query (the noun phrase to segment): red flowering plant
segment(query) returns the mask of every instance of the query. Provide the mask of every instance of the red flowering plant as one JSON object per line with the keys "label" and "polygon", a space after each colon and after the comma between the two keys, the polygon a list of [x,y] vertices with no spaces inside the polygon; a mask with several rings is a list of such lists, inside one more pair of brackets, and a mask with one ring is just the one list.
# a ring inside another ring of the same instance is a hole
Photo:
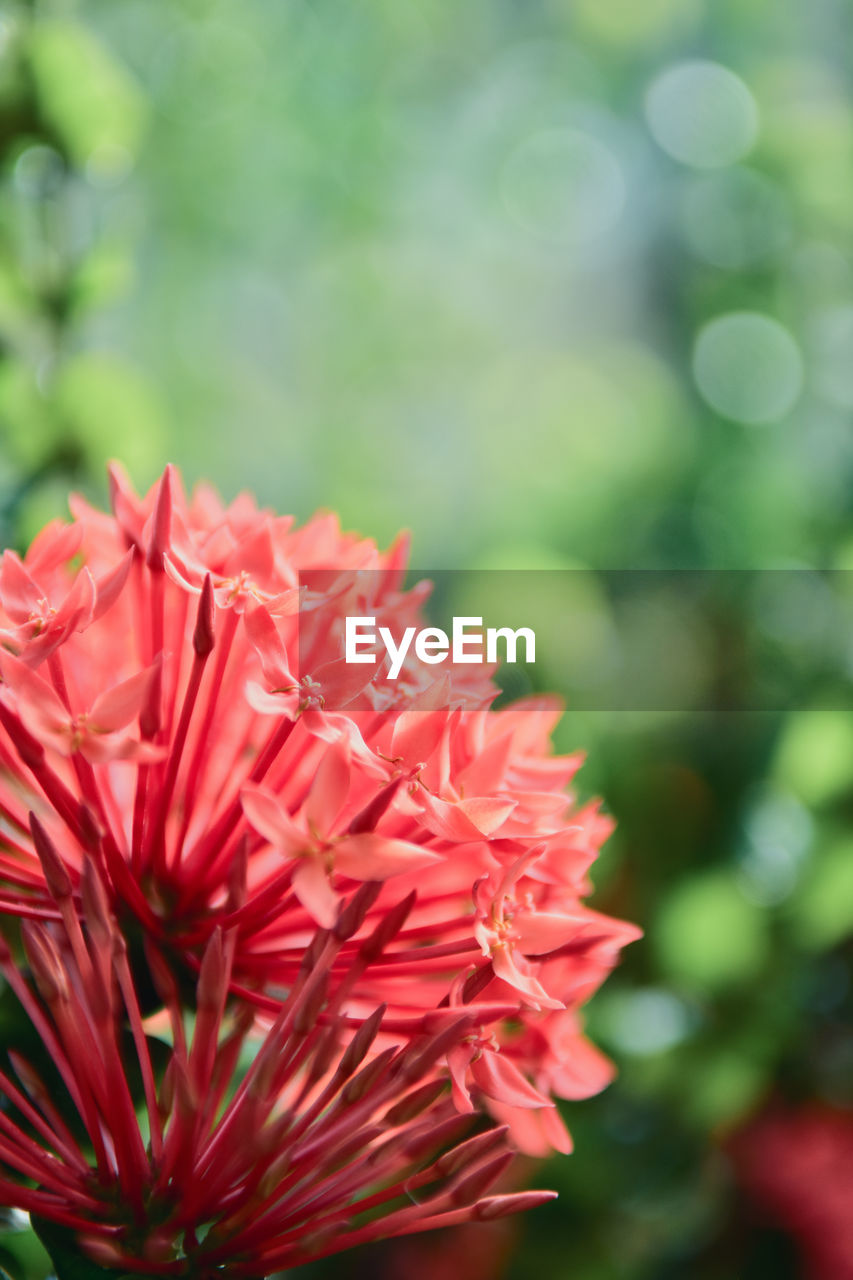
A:
{"label": "red flowering plant", "polygon": [[489,671],[451,666],[437,679],[410,661],[392,685],[379,668],[330,657],[329,639],[348,610],[403,623],[420,618],[424,589],[404,590],[405,543],[384,553],[320,515],[300,529],[242,497],[226,508],[206,487],[186,498],[171,467],[145,498],[138,498],[118,469],[112,470],[112,517],[72,498],[73,522],[49,524],[22,559],[7,550],[0,572],[0,909],[7,922],[3,968],[11,997],[32,1032],[32,1053],[8,1051],[0,1078],[0,1194],[4,1203],[31,1212],[46,1238],[130,1273],[259,1276],[367,1240],[511,1212],[540,1200],[543,1193],[487,1194],[516,1148],[534,1155],[571,1146],[553,1099],[587,1097],[608,1083],[612,1066],[583,1036],[579,1010],[639,931],[587,908],[588,870],[611,826],[594,805],[576,806],[566,789],[582,758],[553,756],[549,739],[559,707],[540,698],[495,711]]}

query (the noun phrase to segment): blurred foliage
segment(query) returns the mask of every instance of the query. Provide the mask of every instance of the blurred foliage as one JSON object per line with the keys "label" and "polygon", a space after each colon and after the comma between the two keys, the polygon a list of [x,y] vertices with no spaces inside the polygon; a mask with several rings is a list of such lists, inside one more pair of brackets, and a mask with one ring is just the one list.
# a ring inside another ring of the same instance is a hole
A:
{"label": "blurred foliage", "polygon": [[107,216],[108,194],[126,179],[141,143],[147,115],[147,98],[125,67],[94,33],[64,13],[65,6],[7,3],[0,10],[0,442],[0,528],[4,541],[25,541],[54,510],[71,483],[101,472],[108,457],[127,452],[132,466],[148,466],[164,447],[152,390],[117,351],[93,339],[91,331],[98,309],[114,303],[133,281],[132,246]]}
{"label": "blurred foliage", "polygon": [[[0,533],[19,544],[61,507],[70,481],[102,497],[104,459],[122,455],[144,485],[165,461],[303,516],[320,503],[386,542],[401,525],[414,529],[416,564],[427,567],[851,567],[853,472],[853,92],[848,64],[853,8],[836,0],[561,0],[319,4],[309,0],[37,0],[5,4],[0,23]],[[568,712],[559,745],[590,749],[581,786],[602,795],[620,823],[596,873],[599,906],[640,921],[648,932],[591,1008],[590,1029],[620,1064],[619,1080],[598,1099],[566,1108],[578,1150],[534,1173],[562,1199],[518,1226],[491,1274],[598,1280],[783,1280],[804,1273],[790,1240],[749,1208],[727,1154],[728,1138],[771,1098],[852,1104],[853,755],[849,641],[842,635],[816,704],[769,711]],[[548,686],[593,654],[613,628],[603,593],[587,580],[563,653],[548,653]],[[783,617],[777,643],[809,664],[820,602],[807,592]],[[391,1247],[335,1261],[335,1277],[414,1275],[412,1255]],[[4,1235],[0,1261],[18,1280],[35,1280],[47,1266],[31,1231]],[[476,1235],[428,1253],[437,1272],[482,1257]],[[746,594],[724,624],[733,650],[751,628],[758,603]]]}

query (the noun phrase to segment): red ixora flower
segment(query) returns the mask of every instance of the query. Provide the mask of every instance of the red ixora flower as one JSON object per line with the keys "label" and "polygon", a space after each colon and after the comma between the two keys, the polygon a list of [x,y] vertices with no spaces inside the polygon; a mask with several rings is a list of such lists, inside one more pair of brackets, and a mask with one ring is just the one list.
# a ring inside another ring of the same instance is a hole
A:
{"label": "red ixora flower", "polygon": [[[56,987],[49,1013],[67,1017],[66,995],[103,1038],[105,990],[117,981],[130,1025],[133,981],[146,1012],[210,989],[215,954],[218,1000],[239,1011],[240,1036],[268,1035],[288,1065],[264,1080],[271,1112],[319,1106],[312,1127],[333,1103],[316,1103],[355,1044],[382,1078],[385,1103],[408,1069],[392,1066],[433,1046],[426,1081],[458,1115],[484,1110],[508,1128],[514,1145],[532,1154],[571,1147],[553,1097],[583,1098],[609,1082],[611,1065],[583,1036],[579,1011],[639,930],[587,908],[588,870],[612,825],[593,805],[576,806],[566,789],[583,758],[553,756],[549,737],[560,710],[551,699],[530,699],[497,712],[489,707],[496,690],[484,667],[428,668],[407,659],[397,681],[384,683],[375,666],[349,667],[332,655],[346,615],[369,615],[396,628],[419,622],[426,588],[402,589],[407,548],[401,539],[385,554],[322,514],[300,529],[242,496],[226,508],[207,487],[186,498],[171,467],[143,499],[112,469],[113,516],[72,498],[73,522],[48,524],[23,559],[7,550],[0,571],[0,913],[27,922],[33,972]],[[204,1161],[216,1109],[202,1095],[225,1100],[229,1084],[209,1065],[195,1077],[174,1020],[174,1047],[162,1088],[171,1089],[172,1143],[182,1178]],[[85,1124],[103,1176],[163,1179],[154,1132],[119,1149],[112,1110],[101,1140]],[[97,882],[130,959],[96,964],[82,903]],[[287,1014],[307,982],[306,958],[322,972],[323,993],[304,1006],[297,1038]],[[280,1227],[253,1201],[252,1249]],[[87,1064],[102,1083],[120,1067],[103,1041],[104,1065]],[[91,1187],[64,1219],[80,1227]],[[61,1160],[79,1168],[79,1153],[63,1134]],[[100,1096],[71,1076],[65,1084],[82,1099]],[[32,1195],[62,1197],[55,1181]],[[193,1210],[198,1225],[216,1196]],[[358,920],[341,929],[355,901]]]}
{"label": "red ixora flower", "polygon": [[[167,966],[151,967],[168,1020],[168,1044],[151,1036],[142,1015],[124,940],[114,924],[94,861],[84,864],[80,913],[72,906],[70,881],[46,853],[45,862],[63,924],[23,923],[23,948],[31,979],[0,943],[0,969],[53,1065],[51,1085],[13,1049],[8,1073],[0,1070],[0,1195],[5,1203],[31,1212],[45,1234],[45,1223],[72,1229],[93,1260],[126,1271],[207,1279],[222,1274],[256,1278],[370,1240],[465,1222],[494,1220],[553,1198],[550,1192],[487,1194],[513,1157],[503,1127],[476,1133],[456,1111],[436,1067],[445,1052],[477,1019],[464,1009],[436,1019],[433,1028],[372,1054],[384,1011],[381,1005],[343,1045],[334,1018],[346,997],[343,984],[330,996],[329,976],[346,940],[361,930],[373,893],[360,889],[343,904],[332,930],[316,930],[304,953],[299,973],[245,1072],[237,1070],[254,1018],[249,1006],[226,1006],[236,933],[213,932],[202,956],[192,1033],[188,1036],[174,978]],[[407,902],[364,936],[351,976],[383,954],[405,921]]]}

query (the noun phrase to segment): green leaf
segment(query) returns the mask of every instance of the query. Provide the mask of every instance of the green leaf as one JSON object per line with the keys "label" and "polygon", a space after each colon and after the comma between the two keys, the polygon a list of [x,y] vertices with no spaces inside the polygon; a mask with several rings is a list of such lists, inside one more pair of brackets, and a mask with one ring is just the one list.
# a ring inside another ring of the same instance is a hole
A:
{"label": "green leaf", "polygon": [[768,956],[769,942],[767,921],[764,912],[744,897],[733,874],[721,869],[701,873],[684,881],[671,891],[659,911],[652,937],[664,971],[675,980],[702,992],[715,991],[753,979],[760,971]]}
{"label": "green leaf", "polygon": [[24,471],[36,468],[56,444],[60,431],[48,403],[39,388],[32,368],[23,360],[8,356],[0,365],[0,419],[4,448],[17,467]]}
{"label": "green leaf", "polygon": [[108,181],[118,176],[129,166],[138,148],[146,115],[145,101],[133,78],[90,33],[71,21],[41,20],[32,29],[29,48],[30,64],[43,115],[75,164]]}
{"label": "green leaf", "polygon": [[82,1252],[75,1232],[44,1219],[31,1215],[33,1227],[52,1260],[58,1280],[157,1280],[140,1272],[124,1273],[116,1269],[103,1267],[93,1261]]}
{"label": "green leaf", "polygon": [[129,255],[119,247],[106,245],[94,251],[82,260],[74,276],[71,287],[71,304],[74,316],[78,318],[96,308],[110,305],[127,293],[133,281],[133,267]]}
{"label": "green leaf", "polygon": [[[7,1051],[11,1048],[35,1071],[51,1098],[53,1104],[78,1140],[85,1142],[85,1130],[76,1108],[49,1053],[25,1011],[10,988],[4,987],[0,993],[0,1066],[14,1079],[16,1074]],[[26,1132],[31,1131],[28,1122],[9,1104],[9,1116]]]}
{"label": "green leaf", "polygon": [[842,837],[838,842],[819,850],[801,892],[791,904],[795,937],[802,946],[810,950],[822,950],[833,946],[853,935],[853,841]]}
{"label": "green leaf", "polygon": [[730,1125],[748,1113],[767,1086],[767,1071],[762,1063],[753,1061],[738,1047],[708,1053],[700,1069],[693,1073],[685,1098],[686,1111],[693,1121],[705,1129],[721,1124]]}
{"label": "green leaf", "polygon": [[[86,1144],[86,1133],[79,1115],[60,1074],[32,1023],[10,988],[4,986],[0,991],[0,1066],[14,1078],[15,1072],[7,1053],[7,1047],[12,1047],[38,1075],[48,1092],[55,1107],[80,1141]],[[144,1087],[133,1035],[129,1028],[123,1028],[121,1035],[121,1050],[128,1086],[135,1105],[141,1107],[144,1101]],[[171,1049],[161,1040],[151,1035],[146,1037],[155,1077],[161,1080],[171,1057]],[[9,1115],[27,1132],[31,1131],[29,1125],[9,1103]]]}
{"label": "green leaf", "polygon": [[853,722],[845,709],[810,709],[796,712],[789,717],[778,747],[775,768],[775,775],[808,805],[819,805],[831,802],[853,785]]}
{"label": "green leaf", "polygon": [[20,1229],[17,1225],[0,1233],[0,1267],[15,1280],[35,1280],[48,1274],[50,1270],[50,1260],[41,1242],[34,1231],[28,1215],[21,1216],[27,1224]]}
{"label": "green leaf", "polygon": [[50,1256],[54,1266],[58,1280],[120,1280],[122,1273],[117,1270],[101,1267],[86,1256],[81,1250],[75,1233],[68,1228],[60,1226],[31,1214],[31,1219],[35,1231]]}
{"label": "green leaf", "polygon": [[75,443],[94,472],[100,472],[117,451],[133,476],[152,479],[159,468],[166,444],[162,409],[152,388],[137,370],[107,353],[85,352],[68,361],[58,375],[54,393],[56,407],[68,435]]}

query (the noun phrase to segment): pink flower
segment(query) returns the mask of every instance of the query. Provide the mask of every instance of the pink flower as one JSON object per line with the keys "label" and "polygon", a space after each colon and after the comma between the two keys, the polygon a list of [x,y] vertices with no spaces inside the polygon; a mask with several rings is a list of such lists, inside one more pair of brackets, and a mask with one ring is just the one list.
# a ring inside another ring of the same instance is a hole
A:
{"label": "pink flower", "polygon": [[58,521],[47,526],[32,545],[26,566],[13,551],[5,551],[0,572],[0,602],[10,625],[1,635],[11,646],[20,646],[32,666],[44,660],[72,634],[84,630],[108,610],[123,587],[130,568],[131,556],[122,557],[97,583],[85,566],[69,580],[64,568],[77,551],[82,537],[80,526],[64,526]]}
{"label": "pink flower", "polygon": [[349,750],[345,744],[332,743],[318,768],[303,807],[307,830],[301,829],[275,794],[262,787],[249,785],[241,791],[243,808],[253,828],[296,865],[291,878],[291,887],[302,905],[321,927],[332,928],[340,902],[331,882],[336,874],[352,881],[383,881],[393,876],[425,868],[439,860],[439,856],[418,844],[384,836],[374,831],[333,833],[340,812],[345,802],[350,780]]}
{"label": "pink flower", "polygon": [[[495,712],[489,671],[475,666],[428,668],[408,657],[397,681],[386,681],[380,668],[342,664],[336,645],[347,613],[374,616],[396,629],[420,622],[426,586],[404,591],[405,542],[381,553],[372,542],[341,532],[334,516],[318,516],[302,528],[260,509],[245,495],[226,507],[205,487],[187,498],[169,467],[157,485],[140,499],[117,468],[112,473],[113,516],[72,498],[73,523],[48,525],[22,561],[7,551],[0,574],[3,685],[0,690],[0,810],[7,836],[0,857],[0,912],[50,924],[61,914],[44,868],[44,850],[68,880],[72,909],[79,910],[85,877],[97,868],[113,913],[138,953],[178,974],[182,991],[197,981],[214,936],[228,940],[228,988],[269,1028],[291,996],[318,927],[329,932],[361,885],[369,898],[361,926],[340,940],[326,974],[338,1036],[352,1041],[383,1010],[371,1054],[434,1035],[464,1015],[466,1032],[448,1044],[437,1070],[458,1106],[499,1114],[524,1151],[569,1144],[552,1099],[602,1087],[609,1072],[581,1035],[579,1011],[639,931],[586,908],[587,871],[611,825],[594,806],[576,807],[567,789],[582,757],[553,755],[549,737],[560,711],[553,699],[531,699]],[[404,904],[406,920],[375,954],[368,941]]]}
{"label": "pink flower", "polygon": [[153,761],[163,754],[149,743],[143,743],[133,732],[122,732],[137,722],[149,696],[155,674],[154,668],[143,670],[99,694],[87,711],[72,712],[64,689],[64,699],[28,665],[9,654],[0,655],[0,670],[4,683],[0,691],[0,698],[9,709],[17,712],[24,727],[42,747],[49,747],[59,755],[68,756],[79,754],[90,763],[122,759]]}

